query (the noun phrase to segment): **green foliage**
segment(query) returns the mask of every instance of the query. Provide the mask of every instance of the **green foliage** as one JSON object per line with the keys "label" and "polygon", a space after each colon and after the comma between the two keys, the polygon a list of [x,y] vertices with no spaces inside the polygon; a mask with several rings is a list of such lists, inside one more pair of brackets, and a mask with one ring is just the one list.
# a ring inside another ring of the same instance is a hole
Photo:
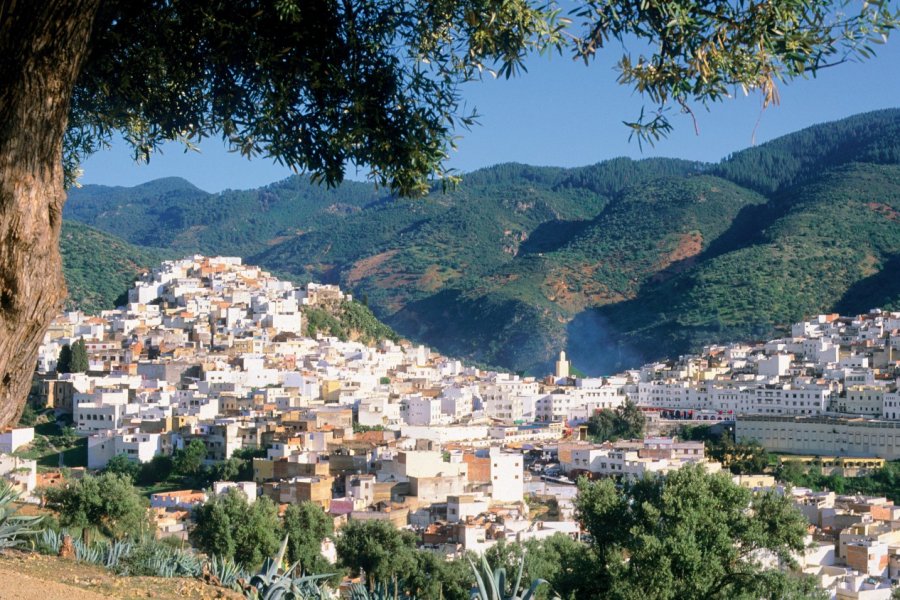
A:
{"label": "green foliage", "polygon": [[618,439],[637,439],[643,437],[646,420],[640,409],[631,400],[626,400],[623,404],[615,409],[602,409],[590,417],[587,424],[589,436],[596,442],[614,441]]}
{"label": "green foliage", "polygon": [[592,574],[595,580],[593,597],[681,599],[819,597],[809,579],[780,570],[765,570],[755,561],[758,552],[769,552],[785,565],[793,565],[792,553],[802,550],[807,523],[788,498],[771,492],[756,494],[733,483],[726,474],[707,474],[701,466],[687,466],[666,476],[625,482],[621,492],[610,479],[592,483],[581,479],[576,503],[577,516],[591,536],[593,550],[600,558]]}
{"label": "green foliage", "polygon": [[778,480],[787,483],[816,490],[828,489],[837,493],[883,496],[895,502],[900,502],[900,462],[895,461],[887,462],[882,467],[862,476],[854,477],[845,477],[839,474],[824,475],[820,466],[815,464],[807,467],[785,455],[775,473]]}
{"label": "green foliage", "polygon": [[7,548],[21,547],[28,543],[32,537],[40,532],[38,526],[41,521],[41,517],[16,515],[17,509],[12,505],[20,496],[6,480],[0,480],[0,549]]}
{"label": "green foliage", "polygon": [[57,360],[56,369],[57,373],[71,373],[72,350],[70,344],[64,344],[60,349]]}
{"label": "green foliage", "polygon": [[894,111],[880,111],[856,115],[839,121],[815,125],[800,131],[733,154],[714,167],[713,171],[720,176],[765,194],[781,192],[793,186],[816,181],[824,171],[852,162],[875,164],[897,164],[900,160],[900,147],[896,142],[900,129],[900,123]]}
{"label": "green foliage", "polygon": [[203,466],[203,462],[207,455],[207,450],[206,446],[201,439],[193,438],[186,446],[175,451],[173,455],[173,468],[175,473],[182,476],[189,477],[195,476],[199,474]]}
{"label": "green foliage", "polygon": [[[760,92],[764,108],[779,101],[777,85],[847,61],[871,57],[874,53],[873,45],[883,43],[900,22],[900,12],[888,2],[869,4],[834,3],[827,0],[800,0],[754,4],[735,3],[713,4],[689,1],[647,3],[639,0],[589,0],[572,12],[586,21],[583,34],[575,40],[575,54],[587,62],[609,45],[621,45],[625,52],[617,65],[620,83],[631,87],[656,106],[648,115],[643,108],[637,121],[628,124],[639,141],[653,143],[672,129],[666,110],[673,105],[693,116],[690,104],[695,103],[702,107],[732,97],[736,89]],[[635,53],[628,49],[632,44],[640,49]]]}
{"label": "green foliage", "polygon": [[411,571],[398,576],[398,585],[410,595],[420,600],[471,600],[472,575],[468,562],[459,558],[448,561],[441,555],[425,550],[420,550],[415,554],[416,562],[415,568]]}
{"label": "green foliage", "polygon": [[207,554],[236,560],[247,567],[255,567],[261,564],[265,558],[273,554],[278,549],[278,533],[281,528],[276,507],[268,497],[260,497],[251,504],[240,490],[232,489],[223,494],[216,495],[194,510],[195,526],[190,535],[191,542],[196,547]]}
{"label": "green foliage", "polygon": [[677,432],[678,437],[685,440],[698,441],[704,442],[706,455],[712,459],[721,463],[734,474],[761,474],[767,472],[774,461],[774,455],[770,453],[755,440],[743,440],[735,443],[733,436],[733,430],[724,430],[718,434],[713,434],[711,426],[703,425],[682,425]]}
{"label": "green foliage", "polygon": [[333,533],[333,522],[331,517],[325,513],[321,507],[311,502],[304,502],[300,504],[289,504],[282,517],[282,530],[285,537],[289,540],[287,548],[286,558],[289,563],[297,563],[305,573],[322,573],[329,569],[330,565],[321,553],[321,549],[324,539]]}
{"label": "green foliage", "polygon": [[370,426],[361,424],[355,421],[352,426],[354,433],[364,433],[372,431],[384,431],[385,429],[383,425],[378,425]]}
{"label": "green foliage", "polygon": [[48,507],[59,512],[60,523],[65,526],[91,529],[95,529],[105,536],[117,539],[121,539],[128,536],[139,537],[141,533],[149,530],[147,509],[142,498],[132,484],[130,477],[116,473],[109,472],[97,476],[85,475],[82,479],[70,481],[63,486],[48,488],[44,496]]}
{"label": "green foliage", "polygon": [[724,437],[720,443],[711,446],[710,457],[721,462],[735,474],[761,474],[767,471],[772,461],[772,455],[756,441],[744,441],[734,444],[729,437]]}
{"label": "green foliage", "polygon": [[399,337],[393,330],[376,319],[372,312],[363,304],[353,301],[345,301],[335,308],[305,307],[302,312],[305,319],[307,336],[314,337],[319,333],[345,341],[352,339],[371,345],[383,340],[399,341]]}
{"label": "green foliage", "polygon": [[477,568],[470,558],[470,563],[476,582],[477,591],[473,595],[473,600],[533,600],[539,587],[548,583],[541,579],[534,579],[526,590],[522,588],[524,565],[524,561],[520,559],[514,580],[507,579],[507,569],[501,566],[492,568],[486,557],[482,556],[481,563]]}
{"label": "green foliage", "polygon": [[80,159],[108,143],[114,131],[120,131],[142,160],[165,141],[175,139],[190,144],[208,136],[222,137],[232,149],[248,157],[263,154],[334,185],[343,179],[346,164],[366,165],[374,181],[409,195],[427,190],[429,175],[445,175],[442,164],[452,143],[453,124],[471,125],[475,115],[463,112],[457,86],[480,76],[485,66],[496,65],[506,77],[517,71],[528,51],[561,41],[554,12],[521,0],[499,4],[481,0],[453,1],[436,7],[428,1],[401,5],[378,1],[314,4],[284,0],[256,6],[176,3],[148,6],[126,2],[103,3],[94,22],[91,44],[73,98],[64,146],[67,176],[71,180]]}
{"label": "green foliage", "polygon": [[173,461],[171,457],[166,455],[155,455],[150,462],[141,464],[140,469],[136,477],[136,482],[142,486],[149,486],[167,480],[173,471]]}
{"label": "green foliage", "polygon": [[86,344],[83,338],[79,338],[71,347],[71,357],[69,365],[70,372],[75,373],[82,373],[87,371],[89,367],[89,362],[86,348]]}
{"label": "green foliage", "polygon": [[382,520],[360,521],[351,521],[341,529],[336,541],[336,549],[340,564],[357,574],[362,570],[368,577],[377,581],[393,581],[395,577],[402,578],[407,574],[412,573],[416,567],[416,537],[411,532],[398,530],[390,523]]}
{"label": "green foliage", "polygon": [[543,540],[528,540],[525,544],[501,542],[491,547],[485,554],[488,563],[496,567],[504,567],[507,573],[515,573],[521,563],[523,567],[523,577],[524,581],[546,580],[549,585],[538,587],[534,597],[543,599],[553,597],[558,597],[568,600],[574,600],[590,596],[593,583],[590,574],[595,567],[594,563],[597,559],[590,547],[563,534],[556,534]]}
{"label": "green foliage", "polygon": [[37,424],[38,414],[30,402],[27,402],[24,407],[22,414],[19,419],[18,427],[32,427]]}
{"label": "green foliage", "polygon": [[51,421],[45,416],[35,426],[35,440],[25,448],[17,450],[15,454],[23,458],[36,460],[39,467],[59,468],[60,464],[60,455],[62,455],[63,464],[68,467],[87,466],[87,439],[77,435],[72,427],[61,425],[61,421]]}
{"label": "green foliage", "polygon": [[60,247],[63,263],[63,267],[68,293],[66,309],[79,309],[89,314],[95,314],[102,310],[111,309],[123,303],[125,293],[142,271],[151,268],[167,257],[165,252],[144,248],[139,248],[116,237],[117,231],[111,235],[72,220],[64,220],[60,237]]}
{"label": "green foliage", "polygon": [[127,477],[134,483],[141,471],[141,465],[137,462],[131,459],[125,454],[119,454],[110,459],[104,468],[104,472],[116,473]]}

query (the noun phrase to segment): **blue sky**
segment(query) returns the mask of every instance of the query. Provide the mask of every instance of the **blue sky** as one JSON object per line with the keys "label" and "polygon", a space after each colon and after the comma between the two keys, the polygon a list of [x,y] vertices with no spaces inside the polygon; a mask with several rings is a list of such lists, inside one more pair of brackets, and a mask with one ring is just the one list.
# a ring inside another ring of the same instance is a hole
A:
{"label": "blue sky", "polygon": [[[700,132],[696,136],[690,116],[673,115],[674,132],[666,139],[641,152],[636,143],[628,143],[628,131],[621,121],[636,119],[644,102],[628,88],[618,85],[612,64],[617,56],[611,54],[587,67],[566,57],[535,57],[527,63],[529,72],[511,80],[487,80],[469,84],[462,90],[466,102],[481,114],[480,124],[469,131],[463,131],[448,165],[464,172],[499,163],[514,161],[537,165],[580,166],[619,156],[643,157],[664,156],[714,162],[755,142],[760,143],[807,126],[872,110],[900,106],[900,39],[879,47],[875,59],[822,70],[816,79],[798,80],[780,87],[781,104],[762,111],[759,96],[741,96],[712,105],[710,111],[696,110]],[[160,177],[181,176],[208,192],[256,187],[290,176],[290,170],[261,158],[250,160],[228,152],[216,139],[203,142],[200,152],[184,152],[183,147],[172,143],[146,165],[134,163],[124,142],[91,157],[83,165],[82,183],[131,186]]]}

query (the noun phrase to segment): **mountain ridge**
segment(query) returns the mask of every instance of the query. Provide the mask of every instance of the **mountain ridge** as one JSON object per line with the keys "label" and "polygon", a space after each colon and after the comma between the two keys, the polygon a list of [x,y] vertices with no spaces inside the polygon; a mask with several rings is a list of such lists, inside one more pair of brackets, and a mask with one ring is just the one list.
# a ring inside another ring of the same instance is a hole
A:
{"label": "mountain ridge", "polygon": [[810,313],[841,307],[846,312],[865,312],[868,298],[891,307],[900,295],[891,287],[900,251],[900,167],[900,110],[892,108],[815,126],[731,155],[715,164],[660,158],[637,160],[621,158],[572,169],[506,163],[467,174],[458,189],[413,200],[394,198],[367,184],[350,182],[330,191],[297,176],[257,189],[202,195],[177,182],[111,191],[95,188],[74,192],[63,215],[121,235],[128,241],[169,251],[238,254],[284,277],[338,283],[368,300],[376,315],[401,334],[432,345],[447,354],[542,375],[557,352],[565,348],[583,372],[606,372],[645,360],[695,350],[704,343],[765,336]]}

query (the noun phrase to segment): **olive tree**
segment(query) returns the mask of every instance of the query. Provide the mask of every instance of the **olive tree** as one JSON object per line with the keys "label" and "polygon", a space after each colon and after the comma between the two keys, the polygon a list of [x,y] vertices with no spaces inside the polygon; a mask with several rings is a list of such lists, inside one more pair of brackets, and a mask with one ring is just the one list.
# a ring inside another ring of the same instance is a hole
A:
{"label": "olive tree", "polygon": [[776,568],[768,568],[767,564],[795,565],[794,555],[803,551],[807,525],[806,520],[787,497],[773,492],[755,493],[732,482],[725,473],[708,474],[701,465],[685,466],[671,474],[624,482],[622,491],[610,479],[592,483],[581,479],[575,504],[578,518],[591,537],[591,550],[596,558],[591,580],[579,584],[585,586],[576,596],[615,599],[642,598],[673,599],[758,598],[821,598],[811,578]]}

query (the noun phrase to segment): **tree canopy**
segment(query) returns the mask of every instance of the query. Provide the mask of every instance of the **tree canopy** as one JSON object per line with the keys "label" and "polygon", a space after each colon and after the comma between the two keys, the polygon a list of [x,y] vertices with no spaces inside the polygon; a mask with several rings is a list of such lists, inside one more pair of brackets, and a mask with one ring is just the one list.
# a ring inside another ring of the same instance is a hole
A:
{"label": "tree canopy", "polygon": [[199,438],[195,438],[182,448],[176,450],[173,456],[173,467],[175,472],[180,475],[189,477],[198,475],[203,467],[203,462],[207,455],[207,448],[203,441]]}
{"label": "tree canopy", "polygon": [[331,568],[321,551],[323,540],[333,533],[333,522],[331,517],[319,506],[311,502],[305,502],[298,504],[289,504],[285,510],[282,523],[283,533],[288,536],[287,561],[291,564],[298,562],[302,571],[306,573],[325,573]]}
{"label": "tree canopy", "polygon": [[144,500],[136,491],[129,476],[113,472],[109,472],[96,476],[87,475],[80,480],[70,482],[65,486],[47,488],[46,497],[47,506],[59,512],[61,525],[86,529],[95,529],[105,536],[116,538],[122,538],[127,536],[138,537],[143,533],[149,531],[148,515]]}
{"label": "tree canopy", "polygon": [[631,400],[626,400],[622,405],[614,409],[602,409],[590,417],[587,424],[589,436],[596,441],[601,442],[620,439],[635,439],[643,436],[646,420],[640,409]]}
{"label": "tree canopy", "polygon": [[190,535],[191,542],[202,551],[222,557],[231,558],[251,568],[259,566],[265,558],[274,554],[279,545],[280,525],[276,505],[267,497],[263,496],[250,503],[244,493],[236,489],[232,489],[223,494],[215,495],[206,502],[195,509],[194,514],[196,525]]}
{"label": "tree canopy", "polygon": [[442,166],[457,126],[469,127],[476,119],[460,97],[459,86],[488,72],[507,78],[524,69],[529,52],[558,51],[588,62],[613,42],[626,49],[618,65],[620,83],[634,87],[654,108],[630,125],[641,139],[653,140],[670,129],[665,111],[671,103],[682,110],[727,98],[737,90],[761,90],[765,105],[778,102],[777,83],[855,58],[867,58],[896,25],[898,12],[887,0],[856,5],[845,0],[772,0],[760,3],[583,0],[567,15],[554,3],[497,0],[302,2],[295,0],[262,0],[254,2],[129,2],[103,1],[96,16],[90,50],[75,89],[66,140],[66,155],[71,174],[78,160],[108,142],[115,131],[123,132],[139,158],[145,158],[165,140],[181,140],[190,144],[215,134],[246,156],[263,154],[334,183],[341,181],[348,163],[367,167],[375,180],[405,194],[425,192],[429,175],[446,175]]}
{"label": "tree canopy", "polygon": [[87,371],[89,367],[89,360],[86,348],[86,344],[83,338],[79,338],[71,347],[71,357],[69,367],[71,373],[82,373]]}
{"label": "tree canopy", "polygon": [[355,575],[362,571],[368,577],[378,581],[391,581],[395,576],[402,579],[405,574],[412,573],[416,567],[416,538],[412,532],[398,530],[389,522],[378,520],[370,521],[351,521],[342,528],[336,542],[336,549],[340,563],[350,569]]}
{"label": "tree canopy", "polygon": [[610,479],[594,483],[580,480],[576,506],[577,516],[592,538],[592,549],[597,558],[592,596],[614,599],[637,598],[671,599],[760,598],[817,598],[812,581],[789,572],[764,567],[763,562],[770,558],[783,565],[795,564],[792,554],[803,549],[807,522],[787,497],[771,492],[755,493],[737,485],[725,474],[709,474],[700,466],[688,466],[667,475],[626,482],[621,492]]}

